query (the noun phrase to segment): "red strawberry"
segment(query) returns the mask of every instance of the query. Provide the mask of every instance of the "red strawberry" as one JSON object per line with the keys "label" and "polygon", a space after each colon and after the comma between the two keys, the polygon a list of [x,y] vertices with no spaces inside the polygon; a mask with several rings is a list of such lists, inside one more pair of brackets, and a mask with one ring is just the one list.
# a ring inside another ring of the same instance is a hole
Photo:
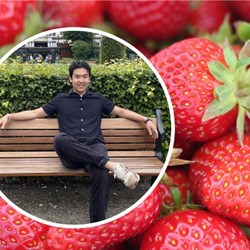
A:
{"label": "red strawberry", "polygon": [[12,0],[8,1],[1,1],[0,4],[0,34],[1,32],[0,46],[2,46],[8,44],[13,43],[18,35],[24,30],[24,21],[28,12],[31,8],[36,9],[37,5],[36,1],[19,1]]}
{"label": "red strawberry", "polygon": [[143,40],[149,39],[162,40],[167,40],[172,38],[180,33],[183,29],[186,23],[188,18],[189,8],[189,1],[155,1],[110,1],[107,5],[107,11],[111,20],[118,26],[128,33],[136,38]]}
{"label": "red strawberry", "polygon": [[190,192],[190,184],[188,176],[188,170],[184,168],[180,168],[179,166],[177,167],[169,167],[166,171],[166,173],[169,179],[170,185],[169,184],[161,183],[159,185],[161,189],[163,201],[166,205],[171,206],[175,205],[174,204],[171,191],[172,188],[177,188],[179,191],[181,195],[182,199],[182,204],[185,204],[187,201],[188,195]]}
{"label": "red strawberry", "polygon": [[196,33],[200,32],[211,33],[217,31],[220,27],[223,22],[226,15],[231,13],[230,12],[227,2],[223,1],[210,1],[204,0],[206,1],[193,1],[195,8],[191,11],[190,16],[190,20],[189,20],[196,32]]}
{"label": "red strawberry", "polygon": [[103,248],[103,250],[127,250],[128,249],[123,241],[122,243],[114,244],[116,245],[111,245],[107,247]]}
{"label": "red strawberry", "polygon": [[46,249],[56,250],[59,249],[67,249],[88,250],[101,249],[110,245],[119,243],[137,234],[146,230],[156,219],[160,212],[162,201],[160,190],[157,186],[148,197],[138,206],[133,210],[125,215],[117,219],[107,223],[97,226],[86,228],[71,229],[51,227],[48,232],[48,244]]}
{"label": "red strawberry", "polygon": [[0,249],[3,250],[45,250],[44,246],[43,246],[46,239],[46,235],[48,227],[25,216],[17,211],[2,198],[0,196]]}
{"label": "red strawberry", "polygon": [[229,1],[229,4],[231,8],[231,11],[235,14],[237,19],[240,20],[250,21],[250,1],[240,1],[234,0],[236,1]]}
{"label": "red strawberry", "polygon": [[137,48],[140,52],[144,54],[144,57],[145,55],[148,59],[152,57],[154,54],[152,50],[148,48],[143,45],[139,44],[135,44],[135,46],[134,44],[135,48]]}
{"label": "red strawberry", "polygon": [[236,133],[229,133],[222,137],[212,140],[200,148],[195,155],[193,159],[196,162],[190,165],[190,181],[192,181],[194,190],[198,191],[197,193],[201,201],[207,208],[213,212],[241,223],[243,224],[250,225],[250,143],[250,135],[244,135],[244,146],[240,146]]}
{"label": "red strawberry", "polygon": [[[151,60],[151,61],[162,77],[168,89],[174,109],[176,132],[177,136],[187,140],[198,141],[205,141],[210,140],[226,133],[235,121],[237,114],[237,107],[240,107],[239,117],[242,118],[246,108],[248,105],[245,96],[240,97],[239,90],[241,88],[249,89],[246,71],[244,67],[237,62],[237,58],[230,46],[225,44],[224,51],[216,44],[209,40],[200,38],[190,38],[175,43],[169,47],[157,53]],[[244,133],[241,124],[245,123],[243,119],[237,119],[240,121],[238,125],[239,129],[239,138]],[[245,78],[241,77],[245,74]],[[223,52],[225,56],[224,60]]]}
{"label": "red strawberry", "polygon": [[182,149],[182,152],[179,157],[181,159],[189,160],[192,159],[193,155],[200,145],[200,143],[188,140],[186,140],[177,136],[175,136],[174,145],[175,148],[179,148]]}
{"label": "red strawberry", "polygon": [[125,241],[126,245],[129,250],[136,250],[140,249],[141,242],[143,238],[145,232],[141,233],[136,235],[137,236],[132,237]]}
{"label": "red strawberry", "polygon": [[101,22],[103,19],[103,14],[102,1],[92,0],[87,1],[81,0],[72,2],[70,1],[50,0],[52,1],[43,1],[42,12],[43,17],[46,19],[52,20],[56,22],[53,28],[74,26],[75,27],[79,26],[81,27],[88,26],[94,23]]}
{"label": "red strawberry", "polygon": [[141,250],[158,250],[162,249],[167,250],[193,249],[198,250],[212,250],[210,249],[219,250],[249,250],[250,245],[244,233],[232,222],[202,210],[187,210],[183,211],[178,211],[160,219],[151,227],[147,230],[142,241]]}

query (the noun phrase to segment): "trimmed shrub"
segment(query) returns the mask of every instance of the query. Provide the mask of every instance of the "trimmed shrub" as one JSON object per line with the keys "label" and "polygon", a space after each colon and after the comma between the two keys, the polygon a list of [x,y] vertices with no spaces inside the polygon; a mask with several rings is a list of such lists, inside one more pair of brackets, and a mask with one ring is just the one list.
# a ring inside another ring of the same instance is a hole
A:
{"label": "trimmed shrub", "polygon": [[100,57],[100,63],[110,62],[114,60],[126,58],[126,48],[123,44],[118,42],[115,40],[108,37],[103,36],[101,40]]}
{"label": "trimmed shrub", "polygon": [[[157,78],[149,67],[141,60],[137,60],[108,64],[92,65],[92,77],[90,87],[90,91],[98,91],[111,100],[118,106],[132,110],[146,116],[155,116],[155,108],[161,109],[163,113],[164,125],[167,134],[170,135],[170,119],[168,106],[164,92]],[[0,96],[1,100],[0,107],[0,116],[9,113],[38,108],[52,99],[58,92],[68,92],[71,87],[68,80],[68,64],[31,64],[5,63],[0,65]]]}
{"label": "trimmed shrub", "polygon": [[90,58],[95,53],[93,52],[92,51],[92,46],[91,44],[81,40],[78,40],[74,42],[71,49],[73,53],[73,57],[77,60],[86,60]]}

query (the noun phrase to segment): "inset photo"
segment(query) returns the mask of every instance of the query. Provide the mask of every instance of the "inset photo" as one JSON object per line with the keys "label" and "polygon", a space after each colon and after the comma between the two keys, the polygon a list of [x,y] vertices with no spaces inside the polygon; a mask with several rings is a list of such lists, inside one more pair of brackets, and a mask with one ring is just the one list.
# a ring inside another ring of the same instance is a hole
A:
{"label": "inset photo", "polygon": [[162,79],[146,57],[131,45],[116,36],[95,29],[79,28],[60,28],[44,32],[23,41],[2,58],[0,66],[0,99],[0,189],[3,195],[18,207],[32,216],[47,222],[69,225],[82,225],[102,222],[130,211],[143,201],[159,183],[170,161],[173,145],[174,121],[170,98]]}

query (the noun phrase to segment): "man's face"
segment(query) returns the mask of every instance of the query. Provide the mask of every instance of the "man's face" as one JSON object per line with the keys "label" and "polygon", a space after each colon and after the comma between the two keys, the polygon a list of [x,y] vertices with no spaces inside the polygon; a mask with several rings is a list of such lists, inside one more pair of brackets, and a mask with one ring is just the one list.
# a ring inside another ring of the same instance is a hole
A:
{"label": "man's face", "polygon": [[73,71],[72,79],[70,76],[69,78],[73,88],[74,92],[78,93],[80,95],[84,95],[82,94],[86,93],[88,87],[90,82],[90,77],[88,71],[84,68],[78,68]]}

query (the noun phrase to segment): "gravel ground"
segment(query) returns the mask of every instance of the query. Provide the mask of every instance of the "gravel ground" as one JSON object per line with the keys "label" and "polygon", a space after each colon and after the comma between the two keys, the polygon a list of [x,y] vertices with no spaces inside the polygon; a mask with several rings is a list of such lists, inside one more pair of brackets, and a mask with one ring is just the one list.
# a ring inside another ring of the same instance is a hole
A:
{"label": "gravel ground", "polygon": [[[89,197],[90,183],[88,177],[82,177],[76,180],[75,177],[55,177],[54,181],[43,179],[35,179],[22,177],[21,184],[12,182],[8,183],[4,182],[0,183],[1,190],[8,198],[18,206],[27,212],[39,218],[52,222],[67,224],[84,224],[89,223]],[[138,186],[133,190],[126,187],[120,182],[111,178],[112,181],[107,219],[120,213],[131,206],[143,196],[150,187],[150,177],[142,177]]]}

